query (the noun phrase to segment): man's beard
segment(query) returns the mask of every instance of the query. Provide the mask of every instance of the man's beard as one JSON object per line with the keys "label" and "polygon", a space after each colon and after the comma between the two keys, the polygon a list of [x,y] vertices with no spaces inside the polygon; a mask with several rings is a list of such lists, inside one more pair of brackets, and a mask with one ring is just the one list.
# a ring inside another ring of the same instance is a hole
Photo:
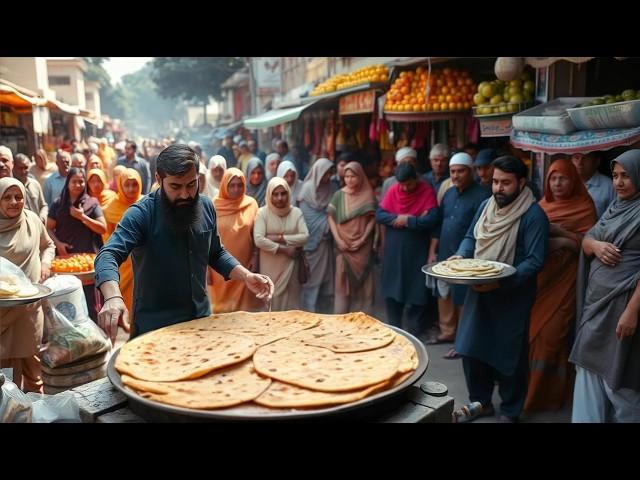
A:
{"label": "man's beard", "polygon": [[519,189],[514,194],[510,195],[494,194],[494,198],[499,208],[501,209],[506,207],[515,201],[521,192]]}
{"label": "man's beard", "polygon": [[161,184],[161,203],[165,213],[165,218],[171,230],[177,233],[181,233],[185,232],[198,223],[201,219],[201,209],[199,201],[199,194],[197,191],[194,197],[187,200],[182,200],[177,204],[169,200]]}

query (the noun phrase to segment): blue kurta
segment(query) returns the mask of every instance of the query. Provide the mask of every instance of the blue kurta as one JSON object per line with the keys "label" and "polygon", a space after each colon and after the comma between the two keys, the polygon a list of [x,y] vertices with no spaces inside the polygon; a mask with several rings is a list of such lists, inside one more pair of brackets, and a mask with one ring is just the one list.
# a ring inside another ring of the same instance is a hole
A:
{"label": "blue kurta", "polygon": [[427,263],[430,233],[441,221],[440,209],[435,207],[430,210],[427,215],[420,217],[410,216],[408,220],[408,227],[399,229],[393,228],[392,223],[399,215],[392,214],[379,207],[376,213],[376,222],[386,226],[382,276],[382,285],[383,295],[388,298],[392,298],[398,302],[414,305],[427,305],[428,291],[425,285],[425,277],[420,268]]}
{"label": "blue kurta", "polygon": [[201,219],[197,225],[185,233],[176,234],[171,231],[165,220],[160,202],[159,189],[129,207],[105,246],[101,249],[95,260],[96,286],[110,280],[119,281],[118,267],[131,252],[134,276],[133,309],[135,330],[134,336],[165,326],[196,318],[210,315],[210,303],[207,295],[206,280],[206,271],[208,264],[228,280],[231,270],[240,263],[223,248],[217,231],[215,211],[210,199],[200,196],[199,200],[202,211]]}
{"label": "blue kurta", "polygon": [[439,180],[436,180],[434,174],[433,170],[430,171],[422,175],[422,179],[428,183],[433,187],[434,191],[437,195],[441,186],[443,182],[449,178],[449,172],[447,168],[447,171],[441,176]]}
{"label": "blue kurta", "polygon": [[[476,212],[485,199],[492,195],[490,191],[476,183],[474,183],[462,192],[454,187],[447,190],[443,197],[440,207],[442,211],[442,225],[434,231],[433,237],[439,238],[438,251],[438,261],[442,261],[456,254],[461,243],[467,232]],[[451,285],[451,294],[456,305],[463,305],[466,293],[467,287],[462,285]]]}
{"label": "blue kurta", "polygon": [[[455,349],[461,355],[471,357],[487,364],[507,376],[513,375],[523,349],[527,348],[528,340],[529,317],[535,299],[537,273],[542,269],[548,246],[549,222],[544,212],[537,204],[533,204],[521,218],[517,236],[514,266],[518,270],[513,276],[500,282],[500,289],[485,293],[479,293],[469,287],[465,300],[463,313],[456,336]],[[475,239],[473,231],[479,217],[486,206],[486,200],[478,210],[457,253],[466,258],[472,258],[475,250]]]}

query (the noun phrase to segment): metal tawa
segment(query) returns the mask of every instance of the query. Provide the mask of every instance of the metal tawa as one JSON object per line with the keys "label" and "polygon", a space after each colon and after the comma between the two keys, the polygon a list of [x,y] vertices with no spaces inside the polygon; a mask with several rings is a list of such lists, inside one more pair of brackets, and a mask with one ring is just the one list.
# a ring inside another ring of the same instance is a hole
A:
{"label": "metal tawa", "polygon": [[420,389],[425,393],[432,396],[441,397],[446,396],[448,392],[448,388],[443,384],[439,382],[430,381],[420,384]]}

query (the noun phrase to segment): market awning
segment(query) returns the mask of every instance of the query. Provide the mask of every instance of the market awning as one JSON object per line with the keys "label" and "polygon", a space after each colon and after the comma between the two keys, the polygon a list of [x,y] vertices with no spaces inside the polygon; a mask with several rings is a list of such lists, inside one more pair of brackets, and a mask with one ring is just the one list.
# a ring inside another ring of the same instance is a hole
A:
{"label": "market awning", "polygon": [[21,109],[31,109],[33,105],[39,105],[39,98],[29,96],[20,92],[11,86],[0,84],[0,104],[7,105],[14,108]]}
{"label": "market awning", "polygon": [[46,106],[51,109],[56,109],[72,115],[80,115],[80,110],[78,106],[73,106],[57,100],[51,99],[47,99]]}
{"label": "market awning", "polygon": [[542,68],[547,67],[556,62],[562,60],[568,61],[577,64],[586,62],[596,57],[525,57],[525,63],[535,68]]}
{"label": "market awning", "polygon": [[296,120],[304,110],[316,103],[315,100],[306,104],[297,107],[271,110],[258,116],[244,120],[244,127],[248,129],[262,129],[290,122]]}
{"label": "market awning", "polygon": [[301,98],[301,103],[310,103],[319,101],[335,99],[342,96],[353,93],[374,89],[386,91],[389,86],[388,82],[369,82],[349,88],[337,90],[333,92],[320,95]]}
{"label": "market awning", "polygon": [[570,134],[560,135],[530,132],[513,129],[511,135],[511,143],[514,147],[524,150],[540,153],[554,154],[559,153],[567,154],[582,153],[588,153],[594,151],[602,151],[622,146],[628,146],[640,141],[640,127],[621,129],[589,130],[578,131]]}

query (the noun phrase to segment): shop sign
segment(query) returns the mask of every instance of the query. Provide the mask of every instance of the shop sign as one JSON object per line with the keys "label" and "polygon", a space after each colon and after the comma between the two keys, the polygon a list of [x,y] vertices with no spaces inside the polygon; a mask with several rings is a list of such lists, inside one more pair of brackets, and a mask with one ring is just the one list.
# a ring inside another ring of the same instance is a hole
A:
{"label": "shop sign", "polygon": [[374,111],[376,95],[375,90],[366,90],[368,91],[359,92],[344,96],[339,99],[339,114],[344,115],[364,113],[370,113]]}
{"label": "shop sign", "polygon": [[512,128],[512,116],[511,115],[504,117],[496,117],[489,119],[480,119],[480,133],[482,137],[495,137],[510,136]]}

